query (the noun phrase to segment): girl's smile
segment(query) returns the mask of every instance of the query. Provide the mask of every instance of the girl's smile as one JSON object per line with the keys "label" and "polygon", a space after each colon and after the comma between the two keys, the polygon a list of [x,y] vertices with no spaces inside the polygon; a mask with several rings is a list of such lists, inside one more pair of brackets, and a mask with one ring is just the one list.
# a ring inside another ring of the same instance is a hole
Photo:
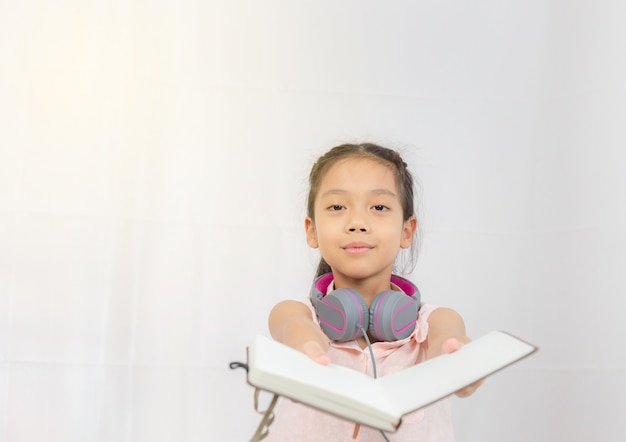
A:
{"label": "girl's smile", "polygon": [[352,242],[343,247],[345,251],[351,254],[358,254],[365,253],[369,251],[374,247],[366,243],[360,242]]}

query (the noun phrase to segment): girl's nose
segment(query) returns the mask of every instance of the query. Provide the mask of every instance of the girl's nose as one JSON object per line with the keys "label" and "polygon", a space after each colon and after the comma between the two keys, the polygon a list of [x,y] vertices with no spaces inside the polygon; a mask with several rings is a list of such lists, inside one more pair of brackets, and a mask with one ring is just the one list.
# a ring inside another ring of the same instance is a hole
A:
{"label": "girl's nose", "polygon": [[369,227],[367,221],[367,213],[364,211],[357,208],[352,208],[354,209],[348,212],[347,222],[345,227],[348,232],[353,233],[359,232],[364,233],[368,231]]}
{"label": "girl's nose", "polygon": [[367,232],[369,229],[366,222],[361,218],[359,216],[358,218],[354,218],[347,223],[346,228],[349,232],[355,233],[353,232]]}
{"label": "girl's nose", "polygon": [[358,231],[362,232],[366,232],[368,230],[364,227],[355,228],[357,227],[352,227],[348,229],[350,232],[354,232]]}

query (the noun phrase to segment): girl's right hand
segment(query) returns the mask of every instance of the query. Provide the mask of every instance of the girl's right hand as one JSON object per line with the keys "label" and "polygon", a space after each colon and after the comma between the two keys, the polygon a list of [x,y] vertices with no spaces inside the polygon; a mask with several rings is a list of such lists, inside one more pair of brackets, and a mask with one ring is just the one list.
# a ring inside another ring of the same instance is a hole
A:
{"label": "girl's right hand", "polygon": [[321,347],[317,341],[311,340],[303,344],[300,350],[308,356],[314,361],[323,365],[327,365],[331,362],[328,356],[326,351]]}
{"label": "girl's right hand", "polygon": [[330,363],[330,359],[327,354],[329,346],[329,342],[328,338],[314,321],[309,307],[301,302],[290,300],[279,302],[272,310],[269,317],[269,327],[272,337],[276,340],[304,353],[316,362],[326,366]]}

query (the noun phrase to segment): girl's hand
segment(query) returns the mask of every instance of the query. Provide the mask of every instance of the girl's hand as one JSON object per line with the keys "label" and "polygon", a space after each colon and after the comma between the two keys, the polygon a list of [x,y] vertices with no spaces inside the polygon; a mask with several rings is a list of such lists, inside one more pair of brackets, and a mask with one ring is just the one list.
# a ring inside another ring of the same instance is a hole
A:
{"label": "girl's hand", "polygon": [[327,354],[329,343],[328,339],[314,321],[310,309],[303,303],[296,301],[289,300],[280,302],[272,309],[269,319],[269,327],[272,337],[276,340],[297,350],[302,352],[308,356],[314,361],[323,365],[327,365],[331,362]]}
{"label": "girl's hand", "polygon": [[[442,354],[453,353],[471,340],[466,335],[464,322],[459,314],[453,310],[446,308],[437,308],[429,316],[428,321],[429,325],[427,359],[433,358]],[[454,393],[459,397],[466,397],[470,395],[483,383],[484,378]]]}
{"label": "girl's hand", "polygon": [[327,365],[330,364],[330,359],[325,351],[322,347],[317,341],[311,340],[303,344],[299,350],[306,354],[308,356],[314,361],[323,365]]}
{"label": "girl's hand", "polygon": [[[445,354],[452,353],[456,351],[461,348],[464,344],[470,341],[467,337],[458,339],[456,338],[450,338],[445,340],[442,345],[441,354]],[[481,379],[470,385],[462,389],[455,392],[456,396],[463,398],[471,395],[484,381],[484,379]]]}

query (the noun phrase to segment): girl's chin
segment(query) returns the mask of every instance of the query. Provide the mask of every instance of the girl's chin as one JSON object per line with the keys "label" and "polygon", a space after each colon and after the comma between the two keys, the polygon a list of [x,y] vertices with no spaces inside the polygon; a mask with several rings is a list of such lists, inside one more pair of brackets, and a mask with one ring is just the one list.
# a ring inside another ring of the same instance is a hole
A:
{"label": "girl's chin", "polygon": [[333,271],[335,278],[346,279],[344,280],[361,281],[366,280],[372,278],[380,277],[384,274],[386,279],[391,276],[391,270],[387,276],[387,272],[383,273],[379,272],[372,272],[371,270],[359,269],[349,269],[344,271],[341,270]]}

